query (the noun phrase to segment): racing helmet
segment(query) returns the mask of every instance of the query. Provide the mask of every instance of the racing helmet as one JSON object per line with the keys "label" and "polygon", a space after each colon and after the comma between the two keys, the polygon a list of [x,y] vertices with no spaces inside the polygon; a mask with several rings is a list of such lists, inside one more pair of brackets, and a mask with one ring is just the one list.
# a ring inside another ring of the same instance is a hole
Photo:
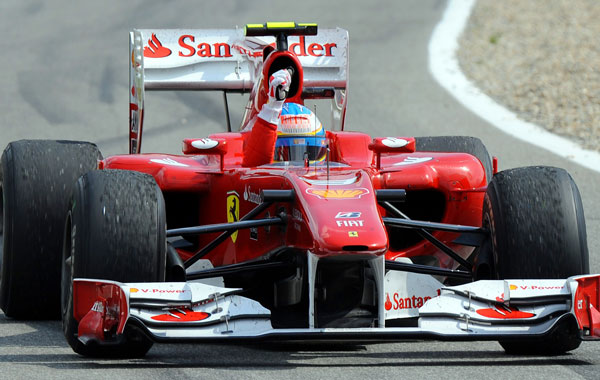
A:
{"label": "racing helmet", "polygon": [[274,157],[274,162],[287,161],[304,161],[306,157],[310,161],[321,161],[325,159],[327,152],[327,141],[324,129],[321,123],[314,113],[304,106],[296,103],[284,103],[280,117],[280,122],[278,126]]}

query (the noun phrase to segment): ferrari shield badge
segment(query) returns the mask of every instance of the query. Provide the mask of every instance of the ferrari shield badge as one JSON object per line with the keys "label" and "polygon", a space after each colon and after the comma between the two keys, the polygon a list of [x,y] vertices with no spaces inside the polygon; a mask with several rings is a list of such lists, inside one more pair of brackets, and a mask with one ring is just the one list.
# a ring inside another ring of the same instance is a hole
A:
{"label": "ferrari shield badge", "polygon": [[[235,222],[239,221],[239,197],[236,191],[231,191],[227,193],[227,217],[228,223]],[[235,231],[231,236],[232,241],[235,243],[238,235],[238,231]]]}

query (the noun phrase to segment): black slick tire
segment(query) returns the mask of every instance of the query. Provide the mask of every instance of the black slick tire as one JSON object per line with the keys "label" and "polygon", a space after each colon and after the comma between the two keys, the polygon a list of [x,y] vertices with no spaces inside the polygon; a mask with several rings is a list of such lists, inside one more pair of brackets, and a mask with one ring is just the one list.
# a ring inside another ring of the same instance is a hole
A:
{"label": "black slick tire", "polygon": [[122,282],[162,282],[165,278],[166,252],[166,216],[163,196],[153,177],[141,173],[122,170],[100,170],[84,175],[78,180],[74,189],[71,208],[66,220],[62,267],[62,309],[63,331],[68,342],[74,351],[84,356],[101,357],[142,357],[151,347],[153,342],[133,326],[126,326],[124,337],[113,345],[84,344],[77,339],[78,323],[73,316],[73,303],[72,282],[73,278],[91,278],[112,280]]}
{"label": "black slick tire", "polygon": [[39,140],[23,140],[9,143],[2,156],[0,194],[3,204],[0,208],[1,225],[0,238],[2,246],[0,293],[0,306],[7,316],[20,319],[53,319],[60,317],[60,296],[61,248],[63,237],[64,222],[72,186],[81,175],[97,168],[98,162],[102,157],[96,145],[86,142]]}
{"label": "black slick tire", "polygon": [[[565,279],[574,275],[587,274],[589,270],[589,260],[585,222],[582,201],[577,187],[570,175],[563,169],[551,167],[525,167],[500,172],[495,175],[488,187],[484,201],[482,226],[490,231],[489,243],[492,252],[495,277],[499,279]],[[527,341],[501,341],[500,343],[507,353],[516,354],[559,354],[576,348],[581,344],[575,329],[566,322],[564,326],[543,339]]]}

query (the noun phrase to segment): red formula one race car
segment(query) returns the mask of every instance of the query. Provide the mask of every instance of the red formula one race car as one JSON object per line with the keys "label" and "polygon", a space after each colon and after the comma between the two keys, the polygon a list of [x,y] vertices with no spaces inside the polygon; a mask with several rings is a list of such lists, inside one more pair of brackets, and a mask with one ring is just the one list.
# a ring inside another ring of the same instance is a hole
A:
{"label": "red formula one race car", "polygon": [[[371,137],[364,133],[344,131],[348,76],[348,34],[343,28],[318,30],[315,24],[271,23],[249,25],[243,30],[133,30],[130,35],[130,154],[103,158],[94,144],[63,141],[20,141],[9,144],[2,157],[3,241],[1,308],[12,318],[46,318],[61,315],[66,339],[76,353],[92,356],[143,356],[154,342],[229,342],[264,339],[377,341],[411,339],[468,340],[498,340],[508,352],[560,353],[577,348],[582,340],[600,338],[600,276],[587,274],[589,270],[584,214],[578,189],[567,171],[551,167],[526,167],[499,172],[480,139],[468,137]],[[227,132],[183,140],[183,155],[141,154],[145,90],[220,90],[251,93],[239,132]],[[304,102],[330,102],[325,127]],[[266,116],[262,111],[278,102],[281,109]],[[263,162],[247,163],[261,154],[268,158]]]}

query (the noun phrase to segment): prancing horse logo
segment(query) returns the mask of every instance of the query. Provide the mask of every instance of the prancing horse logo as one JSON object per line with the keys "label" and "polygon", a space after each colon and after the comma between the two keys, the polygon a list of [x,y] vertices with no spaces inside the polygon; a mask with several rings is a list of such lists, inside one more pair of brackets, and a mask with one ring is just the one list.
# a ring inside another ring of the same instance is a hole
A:
{"label": "prancing horse logo", "polygon": [[[239,197],[236,191],[231,191],[227,193],[227,217],[228,223],[235,222],[239,221]],[[237,229],[231,236],[232,241],[235,243],[238,235]]]}

